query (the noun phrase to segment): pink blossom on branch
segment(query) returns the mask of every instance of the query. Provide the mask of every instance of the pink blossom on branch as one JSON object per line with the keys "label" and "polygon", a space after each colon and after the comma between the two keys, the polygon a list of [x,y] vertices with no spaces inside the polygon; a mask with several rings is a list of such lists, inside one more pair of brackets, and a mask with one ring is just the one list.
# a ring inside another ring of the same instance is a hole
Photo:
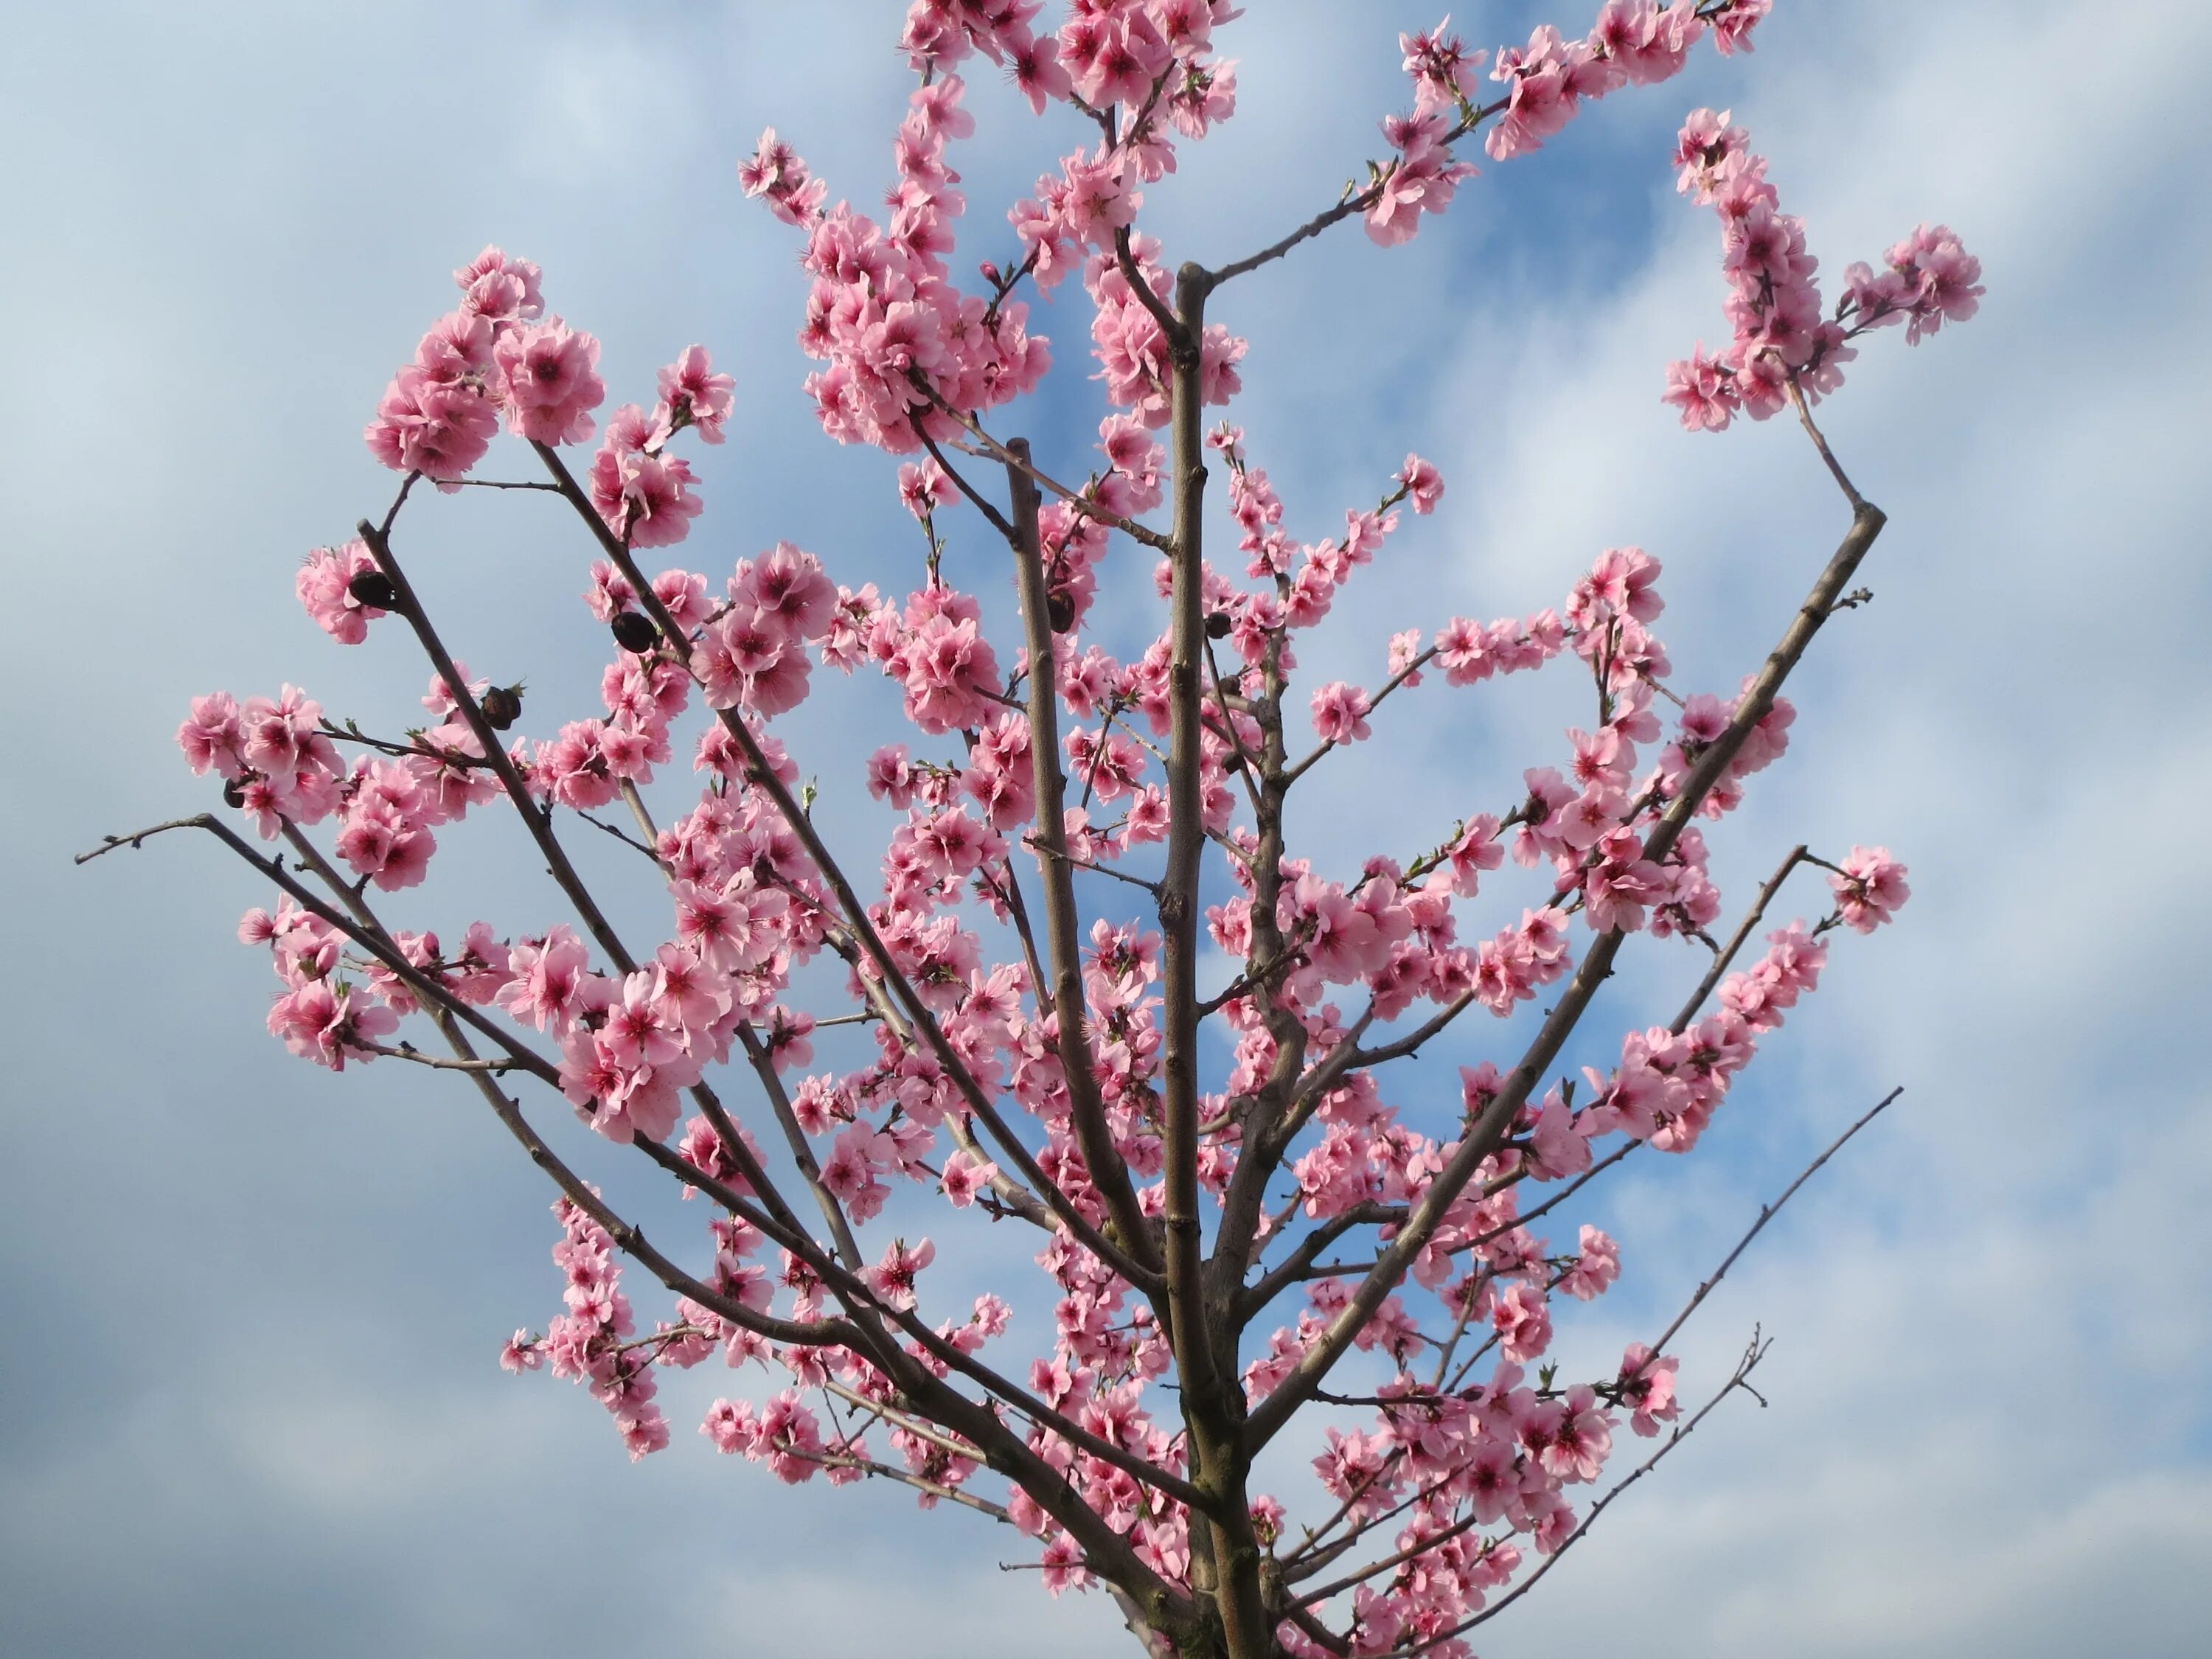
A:
{"label": "pink blossom on branch", "polygon": [[524,325],[501,334],[494,350],[507,410],[509,429],[526,439],[549,444],[574,444],[587,441],[595,428],[590,413],[605,398],[605,386],[597,371],[600,347],[592,337],[569,330],[559,318],[539,324]]}
{"label": "pink blossom on branch", "polygon": [[[914,0],[896,41],[919,79],[896,114],[880,210],[832,194],[773,129],[738,167],[741,187],[793,233],[806,394],[826,434],[862,447],[921,533],[896,583],[790,544],[670,563],[664,549],[714,547],[691,445],[726,440],[737,387],[699,345],[659,368],[623,364],[611,415],[598,341],[546,312],[541,271],[495,246],[455,271],[462,301],[423,333],[368,428],[380,461],[454,489],[499,441],[578,517],[562,576],[599,624],[583,676],[478,675],[447,649],[434,562],[401,579],[434,497],[407,495],[298,570],[296,596],[325,635],[381,653],[425,647],[428,727],[333,720],[304,692],[197,697],[176,734],[189,768],[285,857],[254,863],[283,892],[238,928],[275,974],[268,1030],[314,1065],[438,1064],[473,1085],[559,1188],[561,1310],[500,1356],[590,1391],[635,1458],[669,1446],[659,1374],[710,1364],[737,1374],[701,1432],[784,1483],[904,1484],[921,1505],[1005,1521],[1049,1594],[1111,1589],[1151,1649],[1249,1659],[1344,1653],[1465,1659],[1472,1625],[1579,1536],[1630,1434],[1686,1429],[1671,1329],[1589,1371],[1578,1305],[1611,1292],[1627,1252],[1569,1204],[1622,1158],[1687,1156],[1828,966],[1832,932],[1873,933],[1910,896],[1887,849],[1855,847],[1827,870],[1833,913],[1785,926],[1733,925],[1714,861],[1729,819],[1794,734],[1782,679],[1832,616],[1881,520],[1845,483],[1854,526],[1765,667],[1713,687],[1680,682],[1658,560],[1636,546],[1601,548],[1538,610],[1480,621],[1421,599],[1365,647],[1388,668],[1372,690],[1313,672],[1347,583],[1382,559],[1442,559],[1443,474],[1416,453],[1323,532],[1213,408],[1237,401],[1255,354],[1234,279],[1357,216],[1376,242],[1402,243],[1476,176],[1453,147],[1476,137],[1498,161],[1529,157],[1601,99],[1672,78],[1706,40],[1733,57],[1769,9],[1751,0],[1605,0],[1587,35],[1540,26],[1520,46],[1473,51],[1443,23],[1398,41],[1413,108],[1384,121],[1388,156],[1282,241],[1211,271],[1184,262],[1146,224],[1191,144],[1234,113],[1233,5],[1176,0]],[[1667,399],[1698,430],[1834,392],[1857,335],[1901,319],[1912,340],[1973,316],[1981,270],[1943,227],[1916,230],[1824,312],[1805,235],[1727,115],[1697,112],[1675,141],[1681,187],[1721,219],[1729,343],[1671,369]],[[983,248],[968,248],[959,147],[982,139],[967,94],[987,64],[1079,132]],[[552,887],[536,921],[386,929],[382,904],[432,901],[443,848],[504,797]],[[1029,327],[1031,285],[1068,319],[1104,400],[1071,442],[1017,440],[1053,352]],[[1474,687],[1547,671],[1574,711],[1503,765],[1468,764]],[[1674,1021],[1598,1031],[1591,1002],[1631,948],[1697,988]],[[1383,732],[1453,799],[1425,823],[1414,793],[1348,789],[1336,750]],[[634,1227],[611,1200],[648,1161],[693,1202],[680,1231]],[[876,681],[807,745],[791,715],[834,671]],[[557,1097],[592,1136],[545,1140],[530,1113]],[[1424,1086],[1419,1054],[1457,1068],[1457,1087]],[[1295,1609],[1279,1589],[1353,1571]]]}
{"label": "pink blossom on branch", "polygon": [[[1866,331],[1905,319],[1908,343],[1975,314],[1982,292],[1980,265],[1947,228],[1923,226],[1890,250],[1880,276],[1863,263],[1847,268],[1845,295],[1826,318],[1801,220],[1782,212],[1764,160],[1749,150],[1744,129],[1730,125],[1728,112],[1693,112],[1677,138],[1678,188],[1714,208],[1723,227],[1723,269],[1731,289],[1725,313],[1735,333],[1730,346],[1709,356],[1701,343],[1690,359],[1669,366],[1664,397],[1689,430],[1722,431],[1740,411],[1762,421],[1788,405],[1793,395],[1808,404],[1837,390],[1856,349],[1850,343]],[[1724,50],[1743,40],[1725,18],[1715,26]],[[1764,1],[1733,9],[1729,17],[1753,21],[1767,9]]]}

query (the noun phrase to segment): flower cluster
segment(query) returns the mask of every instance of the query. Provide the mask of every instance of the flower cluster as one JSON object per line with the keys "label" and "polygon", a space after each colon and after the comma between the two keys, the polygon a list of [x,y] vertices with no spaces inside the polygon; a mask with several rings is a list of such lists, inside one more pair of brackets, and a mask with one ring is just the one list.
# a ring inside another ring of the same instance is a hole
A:
{"label": "flower cluster", "polygon": [[1540,149],[1580,112],[1583,106],[1626,85],[1653,85],[1681,71],[1690,51],[1711,27],[1722,52],[1749,49],[1749,32],[1771,8],[1771,0],[1724,0],[1716,6],[1692,0],[1607,0],[1587,37],[1569,40],[1553,25],[1539,25],[1524,46],[1499,49],[1489,76],[1506,91],[1494,105],[1480,104],[1480,70],[1492,58],[1449,33],[1449,18],[1431,31],[1401,34],[1403,68],[1414,84],[1413,113],[1386,119],[1382,131],[1395,155],[1387,163],[1370,165],[1374,178],[1364,194],[1366,232],[1376,243],[1389,246],[1412,239],[1423,213],[1441,214],[1449,206],[1457,185],[1479,170],[1454,158],[1450,145],[1487,120],[1485,149],[1499,162]]}
{"label": "flower cluster", "polygon": [[841,204],[824,211],[822,192],[790,184],[806,178],[805,165],[769,131],[741,174],[748,194],[766,198],[780,216],[809,232],[804,263],[814,283],[799,341],[809,355],[829,364],[805,382],[824,430],[840,441],[875,445],[902,453],[919,448],[923,434],[947,438],[958,428],[949,410],[991,409],[1036,386],[1051,364],[1048,341],[1026,332],[1027,307],[1018,301],[998,305],[960,292],[950,281],[944,258],[966,203],[945,155],[951,140],[973,131],[973,120],[961,106],[964,84],[954,75],[917,91],[893,149],[899,182],[890,197],[891,217],[884,225]]}
{"label": "flower cluster", "polygon": [[1982,292],[1979,264],[1947,228],[1923,226],[1889,251],[1887,268],[1878,276],[1863,263],[1848,268],[1845,294],[1831,317],[1826,314],[1802,220],[1781,211],[1763,158],[1749,151],[1745,130],[1730,123],[1729,112],[1702,109],[1692,114],[1678,138],[1679,189],[1714,209],[1723,226],[1723,268],[1731,290],[1725,311],[1734,335],[1729,346],[1709,356],[1702,345],[1668,369],[1665,401],[1676,408],[1686,429],[1721,431],[1740,413],[1762,421],[1786,406],[1794,392],[1809,404],[1838,389],[1860,333],[1905,320],[1909,343],[1975,313]]}
{"label": "flower cluster", "polygon": [[567,1313],[553,1321],[542,1339],[518,1330],[502,1352],[501,1365],[516,1372],[547,1366],[554,1376],[584,1384],[611,1414],[634,1461],[667,1447],[670,1437],[665,1418],[654,1401],[659,1389],[653,1365],[657,1358],[676,1363],[666,1343],[636,1342],[634,1311],[621,1285],[622,1271],[613,1239],[597,1219],[565,1197],[553,1206],[563,1229],[563,1240],[552,1249],[554,1261],[565,1274]]}

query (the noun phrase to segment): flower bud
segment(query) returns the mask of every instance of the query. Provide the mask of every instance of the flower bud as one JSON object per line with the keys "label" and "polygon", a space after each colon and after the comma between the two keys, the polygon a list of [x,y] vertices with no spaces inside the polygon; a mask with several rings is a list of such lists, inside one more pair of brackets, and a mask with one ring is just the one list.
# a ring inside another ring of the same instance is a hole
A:
{"label": "flower bud", "polygon": [[657,629],[650,619],[639,612],[625,611],[616,615],[611,625],[612,634],[618,645],[626,650],[641,654],[650,651],[659,637]]}

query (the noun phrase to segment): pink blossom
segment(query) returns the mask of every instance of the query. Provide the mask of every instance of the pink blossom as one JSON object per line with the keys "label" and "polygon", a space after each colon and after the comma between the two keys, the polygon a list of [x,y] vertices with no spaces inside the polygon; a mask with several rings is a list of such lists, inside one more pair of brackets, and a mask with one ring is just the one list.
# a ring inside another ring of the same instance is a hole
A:
{"label": "pink blossom", "polygon": [[589,480],[593,503],[606,523],[632,546],[644,548],[670,545],[684,539],[704,504],[690,491],[694,477],[688,463],[653,447],[662,434],[659,420],[633,404],[623,406],[610,420],[605,440],[595,455]]}
{"label": "pink blossom", "polygon": [[495,324],[511,324],[535,319],[542,312],[541,270],[536,264],[511,257],[495,246],[487,246],[474,260],[453,272],[455,283],[464,291],[465,308]]}
{"label": "pink blossom", "polygon": [[811,179],[804,161],[769,128],[764,131],[755,153],[738,169],[739,181],[746,197],[764,198],[775,216],[788,224],[805,225],[819,214],[827,189],[823,181]]}
{"label": "pink blossom", "polygon": [[1479,87],[1479,72],[1489,55],[1480,50],[1470,51],[1458,36],[1447,34],[1449,15],[1431,32],[1400,34],[1403,70],[1414,81],[1417,111],[1425,112],[1434,106],[1454,106],[1473,99]]}
{"label": "pink blossom", "polygon": [[1887,848],[1854,847],[1829,881],[1837,896],[1838,911],[1846,924],[1865,934],[1889,920],[1910,896],[1905,866],[1891,858]]}
{"label": "pink blossom", "polygon": [[890,1306],[910,1311],[916,1304],[915,1282],[921,1272],[928,1267],[934,1256],[934,1246],[926,1238],[910,1249],[902,1240],[894,1241],[886,1249],[881,1260],[861,1274],[870,1287]]}
{"label": "pink blossom", "polygon": [[317,549],[301,566],[295,580],[295,591],[304,608],[324,630],[342,644],[358,644],[367,638],[367,623],[386,614],[385,610],[365,604],[350,591],[356,579],[379,570],[365,544],[357,539],[338,547]]}
{"label": "pink blossom", "polygon": [[1443,137],[1449,129],[1443,111],[1431,108],[1409,118],[1392,118],[1382,125],[1386,138],[1400,153],[1375,188],[1375,198],[1366,211],[1366,234],[1380,246],[1395,246],[1415,235],[1421,213],[1441,214],[1449,207],[1459,183],[1478,173],[1473,165],[1455,161]]}
{"label": "pink blossom", "polygon": [[397,471],[417,472],[442,483],[461,477],[484,455],[499,425],[498,408],[483,392],[470,386],[438,382],[420,368],[403,368],[390,384],[364,435],[373,455],[383,465]]}
{"label": "pink blossom", "polygon": [[949,1201],[957,1209],[971,1206],[979,1194],[987,1189],[998,1173],[996,1164],[979,1159],[964,1150],[957,1152],[946,1160],[939,1183]]}
{"label": "pink blossom", "polygon": [[218,692],[192,699],[191,716],[178,728],[177,740],[194,773],[203,775],[212,769],[226,778],[235,778],[246,766],[242,751],[244,739],[239,707],[229,693]]}
{"label": "pink blossom", "polygon": [[725,441],[724,427],[732,410],[734,381],[731,376],[714,372],[706,349],[696,344],[687,348],[676,362],[662,368],[658,375],[660,402],[655,424],[673,430],[691,428],[708,443],[719,444]]}
{"label": "pink blossom", "polygon": [[1444,485],[1440,471],[1431,463],[1414,454],[1408,454],[1404,465],[1394,479],[1405,491],[1416,514],[1425,515],[1433,512],[1443,491]]}
{"label": "pink blossom", "polygon": [[1680,1412],[1674,1398],[1678,1360],[1673,1357],[1656,1358],[1647,1346],[1632,1343],[1625,1353],[1616,1389],[1622,1404],[1632,1410],[1632,1428],[1640,1437],[1656,1437],[1662,1424],[1675,1420]]}
{"label": "pink blossom", "polygon": [[397,1030],[398,1018],[389,1010],[372,1003],[356,1003],[354,994],[319,980],[301,984],[275,1000],[266,1018],[270,1031],[282,1039],[291,1052],[333,1071],[343,1071],[349,1057],[366,1060],[371,1056],[366,1046]]}
{"label": "pink blossom", "polygon": [[1704,32],[1705,25],[1698,17],[1696,0],[1675,0],[1662,8],[1656,0],[1606,0],[1589,40],[1630,84],[1646,85],[1667,79],[1683,68],[1688,52]]}
{"label": "pink blossom", "polygon": [[1091,1582],[1081,1550],[1066,1532],[1056,1534],[1046,1545],[1042,1562],[1043,1587],[1056,1598],[1067,1589],[1084,1589]]}
{"label": "pink blossom", "polygon": [[1595,1390],[1583,1383],[1569,1387],[1563,1399],[1540,1408],[1540,1425],[1531,1428],[1530,1439],[1541,1439],[1537,1452],[1545,1470],[1563,1481],[1588,1482],[1596,1480],[1611,1449],[1611,1421],[1597,1406]]}
{"label": "pink blossom", "polygon": [[1691,359],[1673,363],[1668,369],[1668,387],[1662,400],[1678,408],[1686,429],[1716,431],[1724,429],[1742,404],[1731,374],[1720,359],[1707,356],[1701,343]]}
{"label": "pink blossom", "polygon": [[730,598],[738,605],[750,605],[795,638],[817,638],[831,623],[836,595],[816,557],[787,542],[781,542],[757,561],[740,561],[729,586]]}
{"label": "pink blossom", "polygon": [[1573,1266],[1561,1278],[1559,1288],[1580,1300],[1589,1301],[1604,1292],[1618,1277],[1620,1267],[1618,1248],[1613,1240],[1601,1231],[1586,1224],[1581,1227],[1580,1252]]}
{"label": "pink blossom", "polygon": [[1725,7],[1718,12],[1714,22],[1717,46],[1723,54],[1753,51],[1750,33],[1771,10],[1773,0],[1728,0]]}
{"label": "pink blossom", "polygon": [[995,654],[973,618],[958,619],[940,614],[930,616],[914,629],[893,664],[906,686],[908,712],[921,730],[932,735],[981,724],[996,692],[998,672]]}
{"label": "pink blossom", "polygon": [[501,336],[494,352],[502,380],[509,429],[526,439],[550,445],[582,443],[591,437],[595,428],[590,413],[604,399],[605,386],[597,372],[599,343],[590,335],[569,330],[557,316],[543,323],[522,325]]}

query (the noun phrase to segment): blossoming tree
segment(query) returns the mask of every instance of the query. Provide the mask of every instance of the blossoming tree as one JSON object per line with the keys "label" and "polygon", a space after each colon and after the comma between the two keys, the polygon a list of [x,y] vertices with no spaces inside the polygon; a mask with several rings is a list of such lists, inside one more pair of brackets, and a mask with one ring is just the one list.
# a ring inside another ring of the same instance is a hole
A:
{"label": "blossoming tree", "polygon": [[[1846,497],[1849,526],[1765,662],[1732,691],[1678,693],[1659,637],[1659,563],[1634,547],[1602,550],[1554,610],[1498,620],[1410,617],[1368,687],[1301,681],[1300,642],[1412,513],[1439,510],[1438,470],[1413,456],[1334,538],[1302,543],[1238,428],[1208,414],[1240,393],[1236,279],[1354,221],[1379,244],[1403,243],[1477,173],[1459,146],[1521,159],[1600,99],[1670,78],[1702,43],[1743,52],[1771,0],[1607,0],[1590,31],[1483,54],[1440,29],[1401,39],[1413,108],[1382,123],[1388,151],[1314,218],[1242,259],[1175,265],[1139,222],[1144,193],[1236,106],[1226,0],[1076,0],[1054,33],[1033,0],[914,0],[901,43],[917,74],[884,222],[841,204],[772,131],[738,176],[804,249],[808,392],[830,438],[887,451],[921,535],[910,592],[890,596],[787,543],[710,574],[666,562],[702,511],[685,446],[722,442],[734,385],[696,346],[659,371],[656,397],[606,413],[598,342],[545,310],[536,265],[488,248],[382,397],[367,441],[401,480],[388,508],[299,570],[301,602],[337,641],[428,657],[430,726],[382,737],[329,718],[305,693],[197,698],[179,740],[229,809],[150,828],[204,830],[267,877],[278,899],[241,925],[282,981],[267,1024],[295,1054],[335,1071],[380,1060],[444,1070],[472,1088],[556,1186],[566,1311],[507,1344],[505,1364],[583,1382],[637,1457],[669,1445],[655,1380],[667,1367],[733,1367],[702,1431],[787,1482],[888,1483],[1017,1528],[1048,1590],[1103,1589],[1152,1654],[1466,1656],[1468,1632],[1539,1579],[1608,1501],[1617,1430],[1656,1440],[1632,1480],[1687,1433],[1667,1328],[1583,1378],[1547,1363],[1556,1310],[1614,1282],[1616,1244],[1568,1206],[1630,1157],[1687,1154],[1746,1065],[1822,973],[1832,930],[1873,931],[1907,896],[1903,868],[1880,847],[1826,860],[1798,847],[1729,926],[1704,839],[1789,739],[1784,682],[1850,591],[1884,519],[1853,487],[1813,422],[1864,334],[1900,323],[1911,341],[1974,313],[1979,270],[1946,229],[1921,228],[1823,301],[1804,232],[1726,114],[1691,114],[1674,156],[1682,190],[1719,215],[1730,343],[1674,365],[1662,393],[1692,430],[1794,413]],[[573,510],[587,602],[612,634],[601,713],[520,739],[521,689],[470,673],[402,562],[403,522],[429,509],[428,486],[547,491]],[[1594,711],[1512,784],[1468,780],[1464,815],[1346,869],[1299,851],[1288,809],[1335,756],[1429,697],[1553,666],[1589,680]],[[1087,137],[1010,213],[1012,255],[954,280],[964,82],[981,59]],[[426,881],[440,836],[495,804],[510,809],[561,890],[540,932],[398,927],[379,906]],[[1024,296],[1079,282],[1107,403],[1095,461],[1038,454],[1015,431],[1054,359]],[[777,732],[821,670],[887,675],[902,694],[903,730],[815,793]],[[1680,1012],[1601,1041],[1587,1015],[1623,949],[1642,934],[1692,958]],[[593,1159],[645,1158],[699,1202],[691,1236],[649,1241],[592,1183]],[[603,831],[623,839],[664,937],[624,939],[564,844]],[[1408,1063],[1459,1021],[1539,1001],[1500,1058],[1439,1078]],[[1157,587],[1158,634],[1121,660],[1091,625],[1099,582]],[[1005,1292],[948,1306],[923,1227],[1005,1258]],[[863,786],[900,818],[872,866],[837,858],[818,826]],[[1753,941],[1787,878],[1825,869],[1832,908]],[[557,1096],[603,1139],[557,1147],[538,1109]],[[502,428],[534,477],[479,477]],[[978,594],[996,586],[1020,631],[994,641]],[[623,1288],[625,1261],[658,1283],[649,1319]],[[945,530],[962,513],[988,532],[956,550]],[[1747,1387],[1757,1341],[1712,1400]]]}

